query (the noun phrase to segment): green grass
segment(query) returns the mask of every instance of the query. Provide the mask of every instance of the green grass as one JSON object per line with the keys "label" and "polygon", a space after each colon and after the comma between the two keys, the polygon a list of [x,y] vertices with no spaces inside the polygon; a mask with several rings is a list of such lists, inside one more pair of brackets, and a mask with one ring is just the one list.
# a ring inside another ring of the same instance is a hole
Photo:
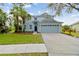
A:
{"label": "green grass", "polygon": [[28,44],[35,43],[33,44],[40,43],[44,43],[44,40],[43,42],[42,38],[40,34],[32,35],[34,34],[0,34],[0,43],[1,45],[10,44]]}
{"label": "green grass", "polygon": [[48,56],[48,53],[17,53],[15,54],[0,54],[0,56]]}
{"label": "green grass", "polygon": [[70,35],[70,33],[68,32],[63,32],[66,34]]}
{"label": "green grass", "polygon": [[71,32],[71,34],[69,32],[65,32],[65,34],[71,35],[70,36],[79,37],[79,33],[73,32]]}
{"label": "green grass", "polygon": [[72,34],[71,32],[72,36],[77,37],[79,37],[79,33],[76,33],[72,32]]}

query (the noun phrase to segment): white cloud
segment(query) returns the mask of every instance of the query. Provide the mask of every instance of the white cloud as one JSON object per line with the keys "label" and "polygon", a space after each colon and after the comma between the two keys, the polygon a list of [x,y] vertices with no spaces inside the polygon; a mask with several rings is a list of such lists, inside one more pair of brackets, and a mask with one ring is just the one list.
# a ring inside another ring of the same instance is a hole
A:
{"label": "white cloud", "polygon": [[50,13],[49,12],[48,10],[44,10],[42,11],[38,11],[38,14],[46,13]]}
{"label": "white cloud", "polygon": [[33,15],[35,14],[30,12],[29,14]]}
{"label": "white cloud", "polygon": [[41,11],[38,11],[39,14],[41,14]]}
{"label": "white cloud", "polygon": [[7,8],[2,8],[3,11],[9,14],[10,10],[8,6],[5,7]]}
{"label": "white cloud", "polygon": [[30,8],[31,7],[30,3],[29,5],[26,5],[25,8]]}
{"label": "white cloud", "polygon": [[75,14],[73,15],[70,16],[73,17],[79,16],[79,14]]}
{"label": "white cloud", "polygon": [[52,12],[48,9],[43,12],[45,13],[52,14]]}
{"label": "white cloud", "polygon": [[49,11],[47,10],[44,12],[49,13]]}
{"label": "white cloud", "polygon": [[75,13],[71,15],[71,17],[75,17],[79,16],[79,13]]}
{"label": "white cloud", "polygon": [[37,5],[39,3],[33,3],[33,5]]}
{"label": "white cloud", "polygon": [[5,11],[9,14],[10,12],[10,10]]}
{"label": "white cloud", "polygon": [[63,22],[63,25],[70,25],[74,23],[79,21],[79,19],[76,17],[69,16],[71,17],[67,16],[68,17],[59,17],[53,18],[58,21]]}

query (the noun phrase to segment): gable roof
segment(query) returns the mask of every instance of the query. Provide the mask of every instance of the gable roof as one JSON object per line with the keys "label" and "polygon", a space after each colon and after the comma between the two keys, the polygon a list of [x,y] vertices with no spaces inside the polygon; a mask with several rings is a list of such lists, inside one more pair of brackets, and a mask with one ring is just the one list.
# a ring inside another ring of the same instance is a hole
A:
{"label": "gable roof", "polygon": [[45,17],[44,20],[40,21],[46,23],[52,23],[53,22],[57,23],[61,23],[63,22],[59,22],[55,20],[54,21],[54,16],[47,14],[49,13],[45,13],[39,16]]}
{"label": "gable roof", "polygon": [[40,22],[47,23],[61,23],[63,22],[59,22],[53,19],[48,19],[46,20],[47,19],[43,20]]}
{"label": "gable roof", "polygon": [[55,17],[51,15],[45,12],[46,13],[44,13],[40,15],[36,15],[32,17],[41,17],[48,16]]}
{"label": "gable roof", "polygon": [[32,20],[32,22],[37,21],[43,23],[64,23],[62,22],[61,22],[54,20],[54,16],[50,15],[47,13],[43,13],[43,14],[36,16],[31,16],[35,19],[36,18],[43,17],[44,19],[40,21],[38,20]]}

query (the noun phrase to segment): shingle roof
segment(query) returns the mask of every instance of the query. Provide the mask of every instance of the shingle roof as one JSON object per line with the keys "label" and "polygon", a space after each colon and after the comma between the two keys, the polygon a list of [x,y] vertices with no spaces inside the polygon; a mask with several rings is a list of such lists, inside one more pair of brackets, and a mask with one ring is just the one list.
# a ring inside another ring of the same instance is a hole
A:
{"label": "shingle roof", "polygon": [[33,16],[34,17],[39,17],[50,16],[55,17],[47,13],[42,13],[44,14]]}
{"label": "shingle roof", "polygon": [[63,22],[59,22],[55,20],[54,21],[54,17],[46,13],[42,14],[41,16],[45,17],[44,20],[40,21],[46,23],[46,22],[49,23],[47,22],[52,23],[53,22],[57,23],[61,23]]}
{"label": "shingle roof", "polygon": [[61,23],[63,22],[59,22],[53,19],[48,20],[50,19],[46,20],[42,20],[41,22],[46,23]]}
{"label": "shingle roof", "polygon": [[54,16],[48,14],[48,13],[44,13],[38,16],[32,16],[34,17],[38,17],[36,18],[41,17],[45,17],[43,18],[45,19],[40,22],[47,23],[49,23],[47,22],[52,23],[53,22],[57,23],[61,23],[63,22],[59,22],[55,20],[54,21]]}

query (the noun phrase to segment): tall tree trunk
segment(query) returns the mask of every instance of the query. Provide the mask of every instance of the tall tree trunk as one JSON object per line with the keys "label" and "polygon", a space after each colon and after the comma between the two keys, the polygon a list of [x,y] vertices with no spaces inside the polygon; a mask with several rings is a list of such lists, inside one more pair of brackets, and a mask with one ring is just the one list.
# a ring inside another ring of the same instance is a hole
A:
{"label": "tall tree trunk", "polygon": [[15,18],[17,19],[16,26],[16,31],[14,32],[19,32],[19,22],[18,17]]}

